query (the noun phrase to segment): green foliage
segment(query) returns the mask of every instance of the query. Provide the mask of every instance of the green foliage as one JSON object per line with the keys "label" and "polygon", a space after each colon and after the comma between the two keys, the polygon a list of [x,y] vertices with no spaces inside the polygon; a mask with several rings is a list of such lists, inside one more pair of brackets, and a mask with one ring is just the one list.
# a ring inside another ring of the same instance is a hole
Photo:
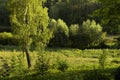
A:
{"label": "green foliage", "polygon": [[[114,76],[113,74],[116,69],[119,65],[118,63],[112,63],[110,62],[116,59],[116,60],[120,60],[119,55],[120,57],[120,50],[114,49],[110,49],[106,50],[105,48],[105,53],[108,52],[107,57],[106,63],[105,65],[105,69],[102,69],[98,68],[99,64],[99,62],[98,60],[101,55],[102,53],[103,55],[103,50],[101,49],[87,49],[83,50],[77,49],[60,49],[52,48],[53,49],[46,48],[48,49],[44,52],[46,53],[41,52],[39,53],[35,51],[30,53],[31,59],[33,64],[36,65],[34,66],[33,66],[27,71],[28,70],[27,68],[25,56],[24,59],[21,57],[24,57],[18,54],[21,54],[21,52],[17,51],[3,51],[5,50],[0,51],[0,68],[1,70],[2,57],[7,62],[10,67],[10,76],[7,76],[5,80],[73,80],[71,79],[78,80],[89,80],[87,79],[94,80],[113,80]],[[25,71],[21,72],[24,74],[20,74],[22,73],[18,71],[24,68],[25,66]],[[39,61],[37,56],[41,54],[44,54],[44,57],[39,56]],[[22,62],[23,65],[21,69],[18,65],[22,64],[20,62]],[[43,69],[44,75],[41,75],[41,72],[43,72],[39,69]],[[60,70],[56,70],[58,69],[58,65],[61,67]],[[17,56],[19,56],[19,59],[20,57],[22,61],[20,61],[19,60]],[[14,69],[11,69],[12,66],[14,66]],[[68,67],[67,69],[66,67],[66,63]],[[59,71],[61,70],[66,70],[64,71]],[[37,66],[40,68],[35,67],[35,66]],[[44,63],[44,67],[42,66]],[[4,79],[2,78],[0,78],[2,80]],[[15,59],[13,57],[14,55]],[[38,61],[37,62],[37,63],[34,62]],[[13,65],[10,64],[12,63]],[[14,61],[11,61],[12,60]],[[58,63],[59,62],[61,63]],[[44,68],[41,68],[42,67]],[[37,73],[38,72],[40,73]]]}
{"label": "green foliage", "polygon": [[[43,2],[38,0],[34,1],[25,0],[21,2],[18,1],[20,0],[12,0],[12,1],[10,0],[8,3],[8,8],[11,13],[10,17],[11,23],[13,27],[15,34],[19,35],[18,36],[21,40],[21,45],[25,46],[30,47],[30,46],[32,42],[32,38],[34,38],[34,41],[35,39],[37,43],[38,41],[42,43],[43,44],[44,44],[48,43],[50,36],[51,38],[50,31],[48,28],[48,24],[49,16],[48,18],[47,8],[43,8],[42,3]],[[30,6],[34,6],[34,7],[32,7]],[[17,6],[15,7],[12,6]],[[34,8],[35,6],[35,9]]]}
{"label": "green foliage", "polygon": [[101,5],[100,9],[96,10],[94,14],[94,15],[99,17],[103,19],[102,20],[101,22],[104,26],[104,31],[105,29],[108,33],[113,34],[118,34],[119,32],[119,27],[120,13],[119,15],[120,1],[118,0],[111,0],[113,1],[105,0],[98,0],[102,6]]}
{"label": "green foliage", "polygon": [[82,26],[80,28],[81,42],[82,46],[84,47],[84,46],[88,47],[97,46],[103,41],[105,37],[103,31],[102,33],[102,28],[99,24],[95,24],[97,23],[93,20],[92,21],[88,20],[84,22],[83,22]]}
{"label": "green foliage", "polygon": [[42,3],[43,3],[42,0],[26,0],[22,1],[16,0],[9,0],[8,3],[8,9],[10,12],[10,18],[11,24],[13,27],[13,31],[17,36],[19,38],[20,42],[21,49],[25,52],[26,52],[26,56],[28,64],[28,67],[32,66],[31,65],[29,54],[29,48],[31,47],[31,43],[34,42],[35,42],[35,43],[37,47],[40,46],[45,47],[46,45],[49,41],[49,40],[52,36],[50,29],[48,27],[48,22],[49,18],[48,15],[47,8],[43,8]]}
{"label": "green foliage", "polygon": [[69,29],[69,36],[70,34],[69,40],[70,38],[69,46],[71,47],[75,47],[79,48],[79,41],[80,37],[79,32],[80,34],[80,28],[78,24],[72,24]]}
{"label": "green foliage", "polygon": [[10,66],[8,62],[8,61],[1,57],[1,59],[0,59],[2,63],[0,65],[0,78],[4,78],[4,79],[10,76]]}
{"label": "green foliage", "polygon": [[6,79],[14,76],[15,74],[17,76],[25,74],[24,75],[26,74],[25,71],[23,63],[24,59],[23,61],[23,57],[21,54],[16,57],[14,54],[10,59],[10,56],[8,61],[7,58],[2,58],[1,56],[0,62],[1,60],[0,67],[0,72],[1,70],[0,74],[0,78],[2,78]]}
{"label": "green foliage", "polygon": [[24,66],[23,61],[24,59],[22,58],[24,58],[22,54],[18,55],[16,58],[16,56],[12,56],[12,57],[10,61],[12,61],[10,63],[11,67],[10,65],[11,69],[10,70],[11,72],[12,77],[14,75],[23,75],[24,74],[25,76],[24,71]]}
{"label": "green foliage", "polygon": [[6,39],[4,38],[9,38],[13,37],[12,33],[2,32],[4,33],[0,33],[0,38]]}
{"label": "green foliage", "polygon": [[58,61],[57,63],[58,67],[58,71],[59,70],[63,72],[67,70],[69,66],[67,62],[65,61]]}
{"label": "green foliage", "polygon": [[99,5],[98,5],[96,0],[92,1],[94,0],[58,0],[55,2],[56,1],[47,0],[49,7],[49,16],[52,18],[58,19],[60,18],[65,21],[68,25],[79,23],[81,24],[82,22],[88,18],[92,18],[90,15],[91,13],[99,7]]}
{"label": "green foliage", "polygon": [[77,25],[79,24],[71,25],[70,28],[70,38],[72,45],[72,47],[75,47],[83,49],[86,48],[90,48],[94,47],[99,46],[100,43],[103,42],[106,34],[102,32],[102,27],[93,20],[91,22],[88,18],[88,20],[83,22],[82,26]]}
{"label": "green foliage", "polygon": [[35,68],[37,72],[37,74],[39,74],[43,76],[43,75],[47,74],[49,69],[50,69],[50,63],[49,65],[50,60],[46,55],[46,53],[40,53],[39,55],[38,53],[38,58],[36,62]]}
{"label": "green foliage", "polygon": [[107,57],[107,53],[104,49],[103,52],[100,56],[99,59],[99,65],[101,69],[104,69],[106,64]]}
{"label": "green foliage", "polygon": [[4,26],[8,26],[10,24],[9,21],[9,13],[7,9],[6,10],[7,1],[9,0],[0,0],[0,25]]}
{"label": "green foliage", "polygon": [[48,28],[55,30],[57,25],[57,21],[55,19],[51,19],[48,26],[50,27]]}
{"label": "green foliage", "polygon": [[58,21],[52,20],[50,24],[54,24],[52,26],[54,29],[53,38],[51,40],[49,45],[51,46],[62,47],[66,47],[67,45],[68,40],[69,36],[69,31],[68,27],[64,21],[60,19],[56,20]]}
{"label": "green foliage", "polygon": [[3,45],[8,45],[12,44],[12,39],[13,37],[12,33],[4,32],[2,33],[0,33],[0,44]]}
{"label": "green foliage", "polygon": [[19,43],[19,38],[16,37],[16,36],[9,32],[4,32],[0,33],[0,44],[3,45],[18,45]]}
{"label": "green foliage", "polygon": [[71,37],[77,35],[79,32],[79,25],[77,24],[72,24],[69,29],[70,31],[70,33]]}
{"label": "green foliage", "polygon": [[[63,20],[59,19],[57,20],[57,30],[55,30],[56,33],[58,32],[58,33],[61,32],[61,33],[64,33],[66,36],[69,36],[69,30],[66,24]],[[57,31],[58,30],[58,31]]]}

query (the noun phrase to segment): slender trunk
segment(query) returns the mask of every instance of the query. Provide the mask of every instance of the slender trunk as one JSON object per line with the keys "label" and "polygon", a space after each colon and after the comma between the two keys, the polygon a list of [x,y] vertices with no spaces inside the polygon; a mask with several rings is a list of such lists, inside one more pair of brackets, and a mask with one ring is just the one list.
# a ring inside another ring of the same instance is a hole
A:
{"label": "slender trunk", "polygon": [[29,51],[27,47],[25,47],[26,58],[27,60],[28,68],[32,67],[31,66],[31,62],[30,58]]}

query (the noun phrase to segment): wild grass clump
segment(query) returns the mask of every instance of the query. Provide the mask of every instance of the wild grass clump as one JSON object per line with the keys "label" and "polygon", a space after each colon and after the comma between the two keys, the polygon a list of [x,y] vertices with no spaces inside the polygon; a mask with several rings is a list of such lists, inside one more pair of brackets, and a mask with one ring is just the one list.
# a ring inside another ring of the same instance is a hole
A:
{"label": "wild grass clump", "polygon": [[107,53],[104,49],[103,52],[100,56],[99,59],[99,67],[102,69],[104,69],[106,64],[107,57]]}
{"label": "wild grass clump", "polygon": [[2,61],[0,69],[0,78],[6,78],[10,76],[10,66],[8,62],[6,62],[8,61],[3,58],[1,58],[1,63]]}
{"label": "wild grass clump", "polygon": [[12,77],[14,75],[18,76],[19,75],[25,75],[24,71],[25,73],[25,66],[23,62],[24,62],[24,56],[21,54],[17,55],[19,56],[12,56],[10,61],[12,61],[10,63],[11,67],[10,65],[11,69],[11,71]]}
{"label": "wild grass clump", "polygon": [[63,60],[57,62],[57,64],[58,65],[57,69],[63,72],[65,72],[68,68],[69,66],[67,62],[65,61],[61,61]]}
{"label": "wild grass clump", "polygon": [[46,56],[48,54],[45,53],[41,53],[43,54],[39,54],[37,59],[36,62],[35,69],[37,72],[37,74],[39,74],[43,76],[43,75],[47,74],[47,73],[50,68],[50,63],[49,65],[50,59],[50,58]]}

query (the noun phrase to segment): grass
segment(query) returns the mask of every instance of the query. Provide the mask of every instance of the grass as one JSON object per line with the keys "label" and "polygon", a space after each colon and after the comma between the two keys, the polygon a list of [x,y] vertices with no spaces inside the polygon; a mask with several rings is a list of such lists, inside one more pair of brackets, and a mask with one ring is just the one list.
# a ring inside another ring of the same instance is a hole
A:
{"label": "grass", "polygon": [[[86,80],[85,76],[87,76],[89,79],[89,75],[95,77],[92,75],[96,75],[94,73],[101,73],[105,72],[105,76],[106,75],[111,78],[108,80],[113,80],[114,76],[113,74],[116,69],[119,65],[120,61],[120,50],[118,49],[103,49],[105,50],[99,49],[88,49],[84,50],[74,49],[62,49],[58,48],[58,49],[53,48],[49,48],[47,49],[46,50],[46,57],[48,57],[50,59],[49,64],[53,67],[54,67],[57,62],[60,61],[67,62],[68,68],[65,72],[62,72],[56,69],[57,68],[51,68],[49,69],[49,73],[43,76],[39,75],[40,74],[35,74],[34,67],[35,63],[37,59],[36,55],[37,56],[35,51],[30,52],[31,59],[32,61],[32,65],[33,65],[30,71],[29,70],[29,75],[27,72],[27,75],[23,74],[24,75],[15,77],[17,76],[15,74],[7,79],[12,80]],[[12,47],[12,49],[7,49],[7,47],[3,48],[1,48],[0,53],[0,57],[3,57],[9,63],[11,58],[12,60],[13,56],[17,56],[22,55],[22,61],[24,65],[24,68],[27,69],[25,54],[24,54],[17,49],[18,50],[16,50],[16,47]],[[105,63],[105,69],[103,70],[102,71],[99,67],[99,60],[100,56],[103,52],[104,50],[107,55],[107,57]],[[92,78],[89,80],[93,80]],[[100,79],[95,79],[98,80]],[[97,74],[99,75],[101,74]],[[63,66],[64,68],[64,65]]]}
{"label": "grass", "polygon": [[105,39],[105,41],[106,39],[105,44],[111,47],[112,48],[114,48],[115,44],[116,46],[117,38],[120,36],[116,35],[107,35]]}

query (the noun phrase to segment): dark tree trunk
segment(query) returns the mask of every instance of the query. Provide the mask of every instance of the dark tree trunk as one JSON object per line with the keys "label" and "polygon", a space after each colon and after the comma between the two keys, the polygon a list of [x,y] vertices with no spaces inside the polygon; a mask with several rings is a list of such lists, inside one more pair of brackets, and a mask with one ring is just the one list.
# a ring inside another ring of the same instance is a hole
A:
{"label": "dark tree trunk", "polygon": [[32,67],[31,66],[31,62],[30,58],[29,51],[27,47],[25,47],[26,58],[27,60],[28,68]]}

